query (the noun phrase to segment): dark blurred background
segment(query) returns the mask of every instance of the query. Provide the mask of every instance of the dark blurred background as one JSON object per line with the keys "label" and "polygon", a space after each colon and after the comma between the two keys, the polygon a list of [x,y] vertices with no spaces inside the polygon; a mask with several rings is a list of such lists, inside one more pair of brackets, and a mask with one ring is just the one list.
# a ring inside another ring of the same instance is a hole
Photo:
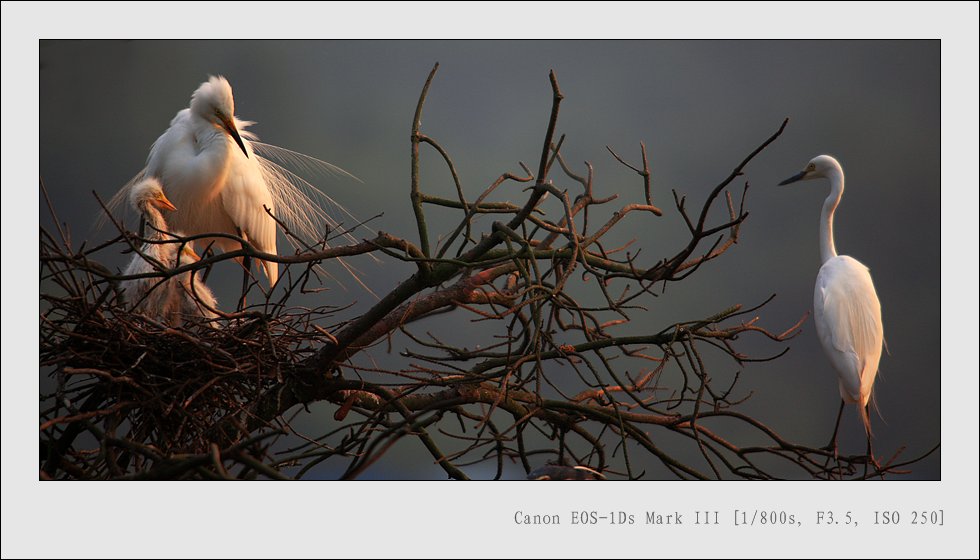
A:
{"label": "dark blurred background", "polygon": [[[234,89],[238,117],[258,122],[251,129],[264,141],[328,160],[363,179],[318,178],[315,184],[362,219],[384,212],[371,226],[415,240],[417,236],[409,203],[410,126],[419,91],[434,62],[442,64],[427,101],[422,129],[450,150],[471,199],[504,171],[519,172],[518,160],[535,167],[552,100],[547,71],[555,69],[565,96],[558,131],[567,135],[562,154],[575,166],[587,159],[595,165],[598,195],[619,192],[624,199],[639,200],[641,183],[607,154],[605,145],[638,162],[640,140],[646,143],[652,167],[655,203],[666,210],[664,218],[635,217],[622,223],[616,240],[634,239],[651,256],[674,250],[684,235],[684,224],[672,209],[671,188],[699,207],[709,190],[789,116],[787,132],[747,167],[749,216],[737,247],[687,280],[675,285],[629,328],[638,332],[661,329],[672,321],[705,317],[736,303],[753,305],[776,293],[776,300],[759,312],[763,324],[780,333],[812,308],[813,283],[819,266],[817,219],[829,185],[820,180],[778,189],[775,185],[822,152],[837,156],[846,171],[847,190],[834,222],[837,248],[870,266],[882,305],[887,345],[875,390],[881,417],[873,416],[876,452],[887,455],[907,444],[903,457],[914,457],[940,442],[940,42],[932,41],[41,41],[40,50],[40,171],[61,220],[69,225],[75,241],[105,239],[110,233],[92,228],[100,209],[91,191],[106,199],[143,167],[149,147],[208,74],[226,75]],[[754,394],[744,408],[789,438],[817,446],[827,443],[839,403],[836,376],[821,349],[810,318],[788,354],[774,362],[746,365],[740,383]],[[366,473],[367,478],[444,478],[417,443],[402,442]],[[354,260],[372,290],[383,295],[413,269],[388,259],[383,264]],[[451,196],[450,174],[430,150],[423,158],[424,190]],[[845,453],[863,453],[864,434],[853,406],[846,410],[840,443]],[[339,284],[322,296],[369,306],[372,297],[338,271]],[[233,302],[241,276],[229,265],[209,281],[222,302]],[[940,479],[940,454],[914,466],[909,479]],[[312,432],[326,431],[333,419],[324,405],[301,422]],[[444,231],[458,220],[457,213],[430,210],[430,231]],[[746,339],[743,349],[770,354],[779,347]],[[396,365],[399,359],[376,350],[372,357]],[[512,186],[500,196],[519,201],[522,193]],[[336,477],[336,467],[324,466],[315,476]],[[577,185],[555,174],[557,185],[574,190]],[[473,476],[493,476],[490,466],[468,472]],[[42,202],[41,226],[52,224]],[[735,364],[720,362],[712,366],[734,372]],[[652,459],[649,474],[662,474]]]}

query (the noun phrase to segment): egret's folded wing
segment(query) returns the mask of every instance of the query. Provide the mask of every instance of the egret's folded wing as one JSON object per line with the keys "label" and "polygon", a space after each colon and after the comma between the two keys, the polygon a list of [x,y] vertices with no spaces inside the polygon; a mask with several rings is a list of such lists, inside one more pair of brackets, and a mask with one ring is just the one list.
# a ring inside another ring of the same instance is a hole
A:
{"label": "egret's folded wing", "polygon": [[868,396],[876,374],[881,355],[883,332],[880,305],[868,269],[855,260],[847,266],[835,268],[833,280],[822,279],[823,313],[828,326],[832,344],[835,349],[844,353],[852,353],[856,357],[860,380],[860,391],[862,402]]}
{"label": "egret's folded wing", "polygon": [[[221,200],[224,209],[232,220],[242,231],[247,240],[258,250],[266,253],[277,254],[276,244],[277,226],[270,214],[275,215],[276,205],[272,195],[265,187],[260,166],[255,165],[242,157],[240,161],[234,160],[229,169],[225,186],[221,193]],[[278,264],[270,261],[261,261],[271,286],[278,279]]]}

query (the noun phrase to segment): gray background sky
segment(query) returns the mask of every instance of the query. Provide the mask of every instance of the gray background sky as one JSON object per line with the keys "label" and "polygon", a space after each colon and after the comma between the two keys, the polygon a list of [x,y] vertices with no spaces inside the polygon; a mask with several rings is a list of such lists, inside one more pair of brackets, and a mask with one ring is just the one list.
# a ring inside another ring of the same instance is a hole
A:
{"label": "gray background sky", "polygon": [[[799,171],[812,156],[828,152],[842,161],[848,186],[835,223],[837,248],[870,266],[881,301],[888,349],[875,390],[883,421],[874,416],[876,450],[883,454],[907,443],[907,458],[927,450],[940,439],[940,49],[938,41],[185,41],[41,41],[40,46],[40,173],[76,239],[105,237],[89,228],[99,209],[90,191],[107,198],[143,166],[149,147],[208,74],[224,74],[234,87],[238,117],[258,122],[252,129],[265,141],[325,159],[359,176],[364,185],[336,179],[317,183],[358,217],[386,213],[373,227],[414,239],[416,235],[408,201],[410,124],[418,93],[434,61],[442,65],[427,102],[423,129],[452,152],[468,194],[478,193],[503,171],[519,171],[518,160],[535,163],[551,104],[547,70],[555,69],[565,96],[558,131],[569,135],[562,151],[570,162],[593,161],[599,191],[636,197],[640,184],[606,154],[606,144],[635,161],[640,140],[646,142],[654,175],[654,198],[668,215],[655,221],[636,219],[624,223],[620,239],[635,237],[649,255],[675,246],[683,233],[682,221],[669,211],[672,187],[696,203],[787,116],[792,120],[784,135],[748,167],[750,217],[738,246],[687,281],[672,287],[635,326],[636,331],[662,328],[671,321],[707,316],[734,303],[755,304],[775,292],[779,297],[761,312],[763,323],[780,332],[812,307],[813,282],[819,265],[817,219],[829,186],[824,180],[776,189],[778,181]],[[822,446],[831,431],[839,400],[835,375],[808,320],[788,355],[774,362],[747,366],[741,383],[755,393],[747,409],[792,439]],[[391,460],[378,465],[371,477],[442,477],[408,444],[399,444]],[[364,263],[372,289],[382,294],[411,269],[388,261],[382,267]],[[449,176],[435,159],[426,155],[424,172],[427,192],[451,194]],[[863,450],[863,434],[852,406],[845,415],[841,443],[847,453]],[[914,468],[912,478],[939,479],[939,454]],[[443,230],[457,216],[433,213],[433,230]],[[355,288],[330,292],[367,301]],[[748,348],[764,352],[775,348],[745,340]]]}

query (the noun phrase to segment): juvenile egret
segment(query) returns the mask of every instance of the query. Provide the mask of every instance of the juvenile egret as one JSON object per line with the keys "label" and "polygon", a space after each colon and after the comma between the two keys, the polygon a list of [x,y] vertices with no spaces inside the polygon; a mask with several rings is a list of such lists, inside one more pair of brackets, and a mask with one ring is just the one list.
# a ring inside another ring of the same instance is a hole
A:
{"label": "juvenile egret", "polygon": [[[180,325],[188,317],[217,317],[212,310],[217,308],[217,303],[213,294],[200,278],[187,272],[165,279],[152,277],[127,280],[122,283],[123,298],[134,310],[172,325]],[[130,204],[143,214],[152,231],[147,236],[147,242],[141,248],[141,254],[134,254],[124,271],[125,276],[159,271],[159,267],[172,268],[200,259],[188,245],[168,241],[182,234],[168,234],[167,223],[162,214],[162,210],[174,211],[175,207],[166,196],[158,180],[150,178],[133,185],[130,191]]]}
{"label": "juvenile egret", "polygon": [[[294,152],[259,142],[246,128],[254,123],[237,119],[231,85],[223,76],[212,76],[193,93],[189,107],[178,112],[167,130],[152,144],[145,168],[113,197],[109,207],[117,207],[126,199],[128,191],[145,178],[156,178],[177,208],[170,217],[171,227],[188,235],[219,233],[239,236],[261,252],[277,254],[276,242],[277,226],[274,216],[285,223],[293,233],[316,239],[322,235],[324,224],[333,226],[337,223],[305,193],[318,195],[343,211],[342,207],[294,173],[256,153],[255,149],[281,161],[336,174],[351,175],[328,163]],[[213,246],[224,251],[239,249],[239,242],[228,238],[216,237],[198,240],[198,247]],[[278,263],[269,261],[260,262],[271,287],[278,279]]]}
{"label": "juvenile egret", "polygon": [[882,350],[883,330],[880,305],[868,268],[852,257],[837,254],[833,233],[833,217],[844,190],[844,173],[837,160],[827,154],[812,158],[804,170],[780,183],[784,185],[803,180],[827,178],[831,185],[831,192],[824,202],[820,222],[820,249],[822,265],[817,276],[814,294],[814,318],[818,337],[825,352],[838,373],[839,391],[842,400],[831,444],[836,454],[837,434],[845,402],[858,405],[868,439],[869,457],[871,453],[871,432],[869,404]]}

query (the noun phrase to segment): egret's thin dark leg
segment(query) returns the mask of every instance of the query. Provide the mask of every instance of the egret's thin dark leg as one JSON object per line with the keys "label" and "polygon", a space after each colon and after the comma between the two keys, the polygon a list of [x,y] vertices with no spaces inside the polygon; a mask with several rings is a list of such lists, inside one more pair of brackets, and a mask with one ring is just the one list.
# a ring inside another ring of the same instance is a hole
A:
{"label": "egret's thin dark leg", "polygon": [[[832,456],[828,456],[823,466],[827,469],[832,459],[837,463],[838,478],[843,479],[843,472],[839,460],[837,438],[840,424],[845,404],[842,398],[838,412],[834,431],[830,442],[822,448],[823,450],[832,451]],[[828,470],[828,474],[832,471]]]}
{"label": "egret's thin dark leg", "polygon": [[865,462],[864,471],[864,478],[866,479],[868,476],[868,470],[869,466],[873,459],[872,456],[871,445],[871,441],[870,434],[868,434],[867,443],[867,458]]}
{"label": "egret's thin dark leg", "polygon": [[864,477],[867,478],[869,465],[873,465],[876,470],[880,469],[880,466],[874,456],[873,452],[872,437],[870,429],[870,404],[865,407],[865,412],[868,416],[869,425],[866,431],[867,439],[867,458],[865,465]]}
{"label": "egret's thin dark leg", "polygon": [[238,311],[244,310],[246,303],[246,294],[248,289],[249,279],[250,260],[249,257],[244,257],[242,264],[244,269],[241,293],[238,305]]}
{"label": "egret's thin dark leg", "polygon": [[838,454],[838,446],[837,441],[838,433],[843,411],[845,406],[845,403],[842,398],[838,413],[833,434],[830,441],[824,449],[833,451],[834,457],[836,458]]}
{"label": "egret's thin dark leg", "polygon": [[[248,288],[250,277],[251,260],[250,256],[247,255],[242,258],[242,264],[244,271],[243,281],[241,294],[238,306],[238,310],[244,310],[246,305],[246,295]],[[239,228],[236,228],[238,236],[245,239],[243,231]]]}
{"label": "egret's thin dark leg", "polygon": [[[206,283],[212,269],[213,264],[209,264],[204,270],[201,276],[201,282]],[[209,258],[215,255],[212,248],[210,244],[206,249],[204,253],[202,258]]]}

